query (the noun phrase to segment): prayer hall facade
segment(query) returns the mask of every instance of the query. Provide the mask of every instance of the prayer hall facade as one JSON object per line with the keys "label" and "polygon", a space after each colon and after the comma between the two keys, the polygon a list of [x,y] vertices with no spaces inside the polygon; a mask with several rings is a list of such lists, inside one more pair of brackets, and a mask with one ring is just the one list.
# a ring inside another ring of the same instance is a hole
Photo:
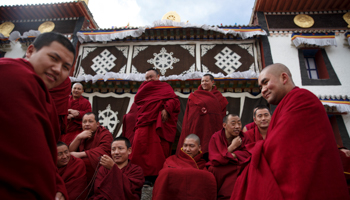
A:
{"label": "prayer hall facade", "polygon": [[[240,114],[244,126],[252,121],[252,109],[259,104],[268,104],[261,96],[257,81],[258,74],[266,66],[273,63],[282,63],[289,67],[296,85],[309,90],[319,97],[328,113],[338,143],[350,149],[350,110],[349,91],[350,81],[347,77],[350,71],[347,66],[350,62],[349,49],[348,25],[350,5],[347,1],[335,0],[322,0],[316,5],[310,0],[291,1],[256,0],[249,25],[228,25],[214,26],[180,21],[180,16],[175,12],[166,13],[162,19],[142,27],[113,27],[109,29],[100,29],[84,1],[38,5],[0,6],[0,57],[22,57],[27,47],[41,31],[56,31],[64,34],[72,40],[78,51],[74,69],[71,73],[71,81],[82,83],[86,92],[82,95],[90,101],[93,112],[99,115],[100,123],[116,136],[122,133],[122,118],[130,109],[139,86],[144,80],[144,74],[147,69],[154,68],[160,72],[160,80],[169,83],[179,98],[181,106],[177,128],[178,136],[181,132],[182,122],[189,94],[198,88],[202,76],[206,73],[214,74],[216,87],[228,99],[227,113]],[[7,34],[3,30],[8,30],[4,24],[15,27]]]}

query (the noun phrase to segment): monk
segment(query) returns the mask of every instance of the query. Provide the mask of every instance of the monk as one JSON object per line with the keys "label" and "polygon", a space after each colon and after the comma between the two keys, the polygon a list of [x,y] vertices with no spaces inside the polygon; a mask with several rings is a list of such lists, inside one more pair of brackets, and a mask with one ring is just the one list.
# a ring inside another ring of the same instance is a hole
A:
{"label": "monk", "polygon": [[267,134],[267,130],[271,120],[271,116],[270,111],[268,107],[264,105],[258,105],[254,111],[253,116],[254,122],[256,125],[254,128],[249,130],[245,132],[245,134],[248,140],[248,143],[250,143],[265,139]]}
{"label": "monk", "polygon": [[191,134],[186,137],[181,150],[179,154],[168,157],[164,164],[163,168],[160,172],[153,189],[152,200],[170,199],[169,198],[173,199],[207,199],[209,200],[216,199],[216,182],[213,174],[207,171],[206,162],[201,151],[200,139],[196,134]]}
{"label": "monk", "polygon": [[341,159],[343,167],[344,174],[346,179],[349,192],[350,192],[350,150],[346,149],[345,147],[339,146],[338,145],[339,152]]}
{"label": "monk", "polygon": [[0,170],[0,182],[2,183],[0,189],[1,199],[66,199],[68,198],[64,183],[57,170],[57,153],[56,142],[60,135],[59,129],[58,116],[52,99],[50,95],[49,90],[58,86],[66,80],[73,65],[75,54],[75,49],[71,42],[61,34],[51,32],[39,35],[27,49],[24,59],[20,59],[0,58],[0,80],[2,97],[0,101],[1,108],[0,113],[1,128],[0,135],[0,154],[3,160]]}
{"label": "monk", "polygon": [[215,177],[217,184],[217,199],[230,199],[233,189],[236,180],[241,168],[241,164],[245,162],[249,158],[250,154],[245,150],[244,146],[248,141],[247,139],[241,131],[242,127],[241,121],[239,116],[235,114],[230,114],[225,116],[223,120],[223,129],[215,133],[212,137],[209,144],[209,161],[207,164],[209,167],[209,171],[213,173]]}
{"label": "monk", "polygon": [[262,96],[267,100],[269,104],[278,105],[273,114],[265,139],[246,145],[247,150],[252,154],[250,162],[242,172],[237,181],[231,199],[273,199],[277,200],[284,199],[349,199],[350,197],[348,192],[340,158],[332,128],[323,105],[316,96],[307,90],[299,88],[295,86],[289,69],[284,64],[273,64],[263,69],[259,75],[258,82],[261,89]]}
{"label": "monk", "polygon": [[[243,134],[244,133],[249,130],[252,129],[253,129],[257,126],[256,125],[254,121],[250,123],[245,125],[242,130]],[[255,111],[259,105],[258,106],[254,108],[253,112],[253,116]]]}
{"label": "monk", "polygon": [[130,140],[131,145],[133,145],[134,136],[135,134],[135,130],[134,130],[137,118],[137,106],[134,102],[131,107],[129,112],[123,116],[123,128],[122,135]]}
{"label": "monk", "polygon": [[111,147],[110,145],[113,140],[112,134],[105,128],[99,124],[97,117],[94,113],[86,113],[83,117],[82,123],[83,131],[77,135],[70,145],[69,148],[71,155],[80,158],[84,161],[86,168],[87,180],[89,184],[93,177],[95,171],[98,165],[100,157],[105,154],[110,155]]}
{"label": "monk", "polygon": [[184,116],[182,125],[182,129],[177,148],[177,153],[179,153],[182,146],[183,146],[183,142],[187,135],[192,133],[197,134],[201,141],[203,154],[208,152],[208,146],[211,136],[217,131],[222,130],[222,120],[226,114],[226,107],[228,103],[227,99],[219,92],[214,84],[214,77],[210,74],[205,74],[201,80],[201,84],[198,88],[198,90],[193,93],[191,93],[188,99]]}
{"label": "monk", "polygon": [[81,83],[77,83],[73,84],[71,92],[73,94],[69,97],[68,104],[68,115],[67,134],[62,135],[62,141],[69,145],[78,134],[82,132],[82,117],[87,113],[92,111],[90,102],[82,96],[83,91],[84,93],[83,86]]}
{"label": "monk", "polygon": [[170,156],[171,152],[171,145],[175,140],[178,115],[180,111],[180,103],[172,88],[168,83],[159,81],[159,73],[154,69],[148,69],[145,75],[146,81],[141,84],[135,97],[135,103],[138,109],[137,116],[137,121],[135,127],[135,134],[133,144],[133,151],[131,155],[131,162],[142,167],[146,179],[147,185],[152,185],[161,169],[166,158]]}
{"label": "monk", "polygon": [[57,144],[57,163],[58,171],[64,182],[68,193],[69,199],[75,200],[76,199],[85,199],[86,195],[84,191],[87,185],[86,168],[84,162],[80,158],[76,158],[73,156],[71,156],[67,145],[60,141]]}
{"label": "monk", "polygon": [[113,200],[139,200],[141,196],[141,192],[144,181],[144,177],[143,172],[141,167],[137,165],[131,163],[128,158],[132,151],[130,141],[126,138],[122,136],[114,139],[111,145],[111,157],[108,155],[103,155],[100,162],[101,166],[98,171],[95,182],[94,187],[94,195],[89,199],[94,199],[98,200],[102,199]]}

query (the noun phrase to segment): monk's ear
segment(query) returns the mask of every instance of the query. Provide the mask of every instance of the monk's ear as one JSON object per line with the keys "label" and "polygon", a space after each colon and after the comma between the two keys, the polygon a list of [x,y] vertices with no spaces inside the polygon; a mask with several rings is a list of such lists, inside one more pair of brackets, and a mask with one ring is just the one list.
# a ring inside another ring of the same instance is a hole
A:
{"label": "monk's ear", "polygon": [[33,44],[29,45],[31,46],[28,46],[25,56],[26,59],[27,57],[27,59],[31,57],[32,55],[36,50]]}
{"label": "monk's ear", "polygon": [[199,145],[199,151],[201,151],[201,145]]}
{"label": "monk's ear", "polygon": [[97,126],[100,126],[100,124],[101,123],[97,122]]}
{"label": "monk's ear", "polygon": [[223,124],[223,128],[227,129],[226,128],[226,125],[228,124],[224,123]]}
{"label": "monk's ear", "polygon": [[283,72],[281,75],[281,79],[283,84],[286,84],[288,82],[289,78],[290,77],[286,74],[288,73]]}
{"label": "monk's ear", "polygon": [[132,147],[131,147],[127,149],[128,154],[129,156],[132,152]]}

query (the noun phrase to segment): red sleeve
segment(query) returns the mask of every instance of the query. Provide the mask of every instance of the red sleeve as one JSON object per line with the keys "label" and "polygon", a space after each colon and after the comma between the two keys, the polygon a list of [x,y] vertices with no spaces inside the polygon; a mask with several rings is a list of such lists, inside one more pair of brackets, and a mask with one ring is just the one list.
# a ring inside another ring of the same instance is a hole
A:
{"label": "red sleeve", "polygon": [[102,135],[100,140],[98,144],[95,148],[92,148],[88,150],[85,150],[85,152],[91,163],[93,168],[97,168],[95,167],[97,166],[99,161],[99,157],[105,154],[110,155],[111,149],[111,144],[113,140],[113,138],[112,134],[108,131],[107,130],[103,133],[100,133],[104,135]]}
{"label": "red sleeve", "polygon": [[179,114],[180,110],[180,103],[178,99],[177,98],[175,99],[170,99],[166,101],[164,105],[164,109],[168,112],[170,116],[176,115],[177,116]]}
{"label": "red sleeve", "polygon": [[81,120],[84,115],[89,112],[92,112],[92,110],[90,102],[84,98],[84,101],[82,101],[82,108],[83,109],[79,110],[79,115],[76,117],[74,118]]}
{"label": "red sleeve", "polygon": [[59,174],[57,169],[56,171],[56,193],[59,192],[61,192],[65,198],[66,200],[70,199],[68,197],[68,194],[64,181],[63,181],[61,176]]}

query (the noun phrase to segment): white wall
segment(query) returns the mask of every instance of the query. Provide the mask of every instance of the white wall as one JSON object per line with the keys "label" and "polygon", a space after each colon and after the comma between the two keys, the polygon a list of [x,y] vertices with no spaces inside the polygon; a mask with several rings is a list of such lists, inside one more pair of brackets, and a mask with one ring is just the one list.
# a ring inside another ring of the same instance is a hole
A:
{"label": "white wall", "polygon": [[4,57],[9,58],[22,58],[24,56],[26,51],[24,51],[21,47],[21,43],[19,42],[13,42],[9,43],[11,44],[11,50],[7,52],[6,52]]}

